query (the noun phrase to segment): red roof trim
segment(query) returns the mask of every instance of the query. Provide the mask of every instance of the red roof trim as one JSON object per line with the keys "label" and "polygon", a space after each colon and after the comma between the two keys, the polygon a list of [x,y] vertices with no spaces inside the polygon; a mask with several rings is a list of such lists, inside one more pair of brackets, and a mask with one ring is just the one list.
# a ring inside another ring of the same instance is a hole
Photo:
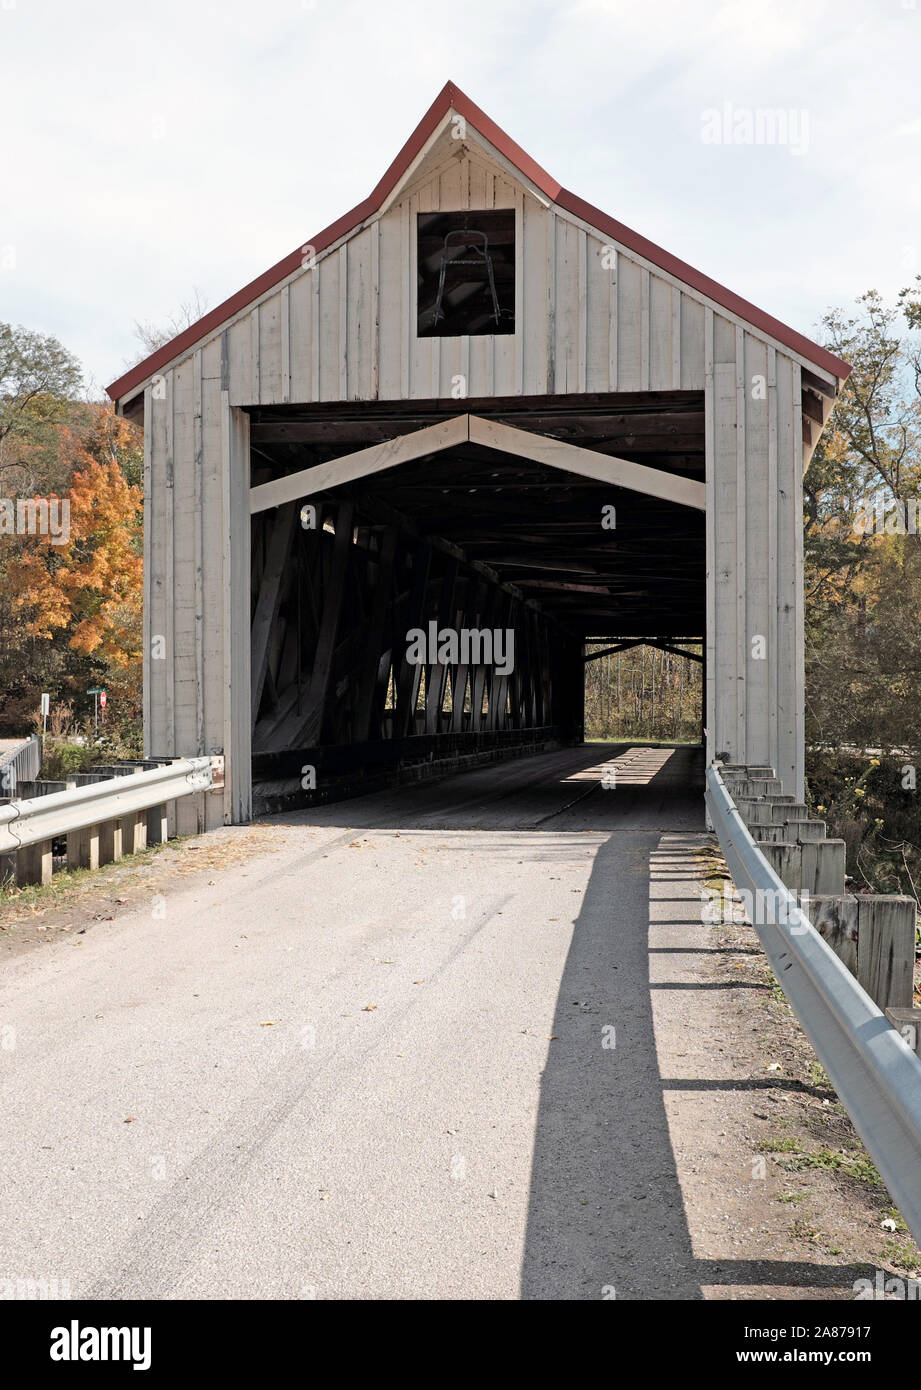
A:
{"label": "red roof trim", "polygon": [[[319,253],[372,216],[395,188],[448,111],[453,109],[465,119],[553,203],[603,232],[736,315],[837,378],[846,379],[851,369],[847,363],[572,193],[564,189],[451,81],[443,88],[370,195],[308,242]],[[304,251],[299,247],[107,387],[107,393],[114,402],[129,395],[150,376],[204,338],[300,267]]]}

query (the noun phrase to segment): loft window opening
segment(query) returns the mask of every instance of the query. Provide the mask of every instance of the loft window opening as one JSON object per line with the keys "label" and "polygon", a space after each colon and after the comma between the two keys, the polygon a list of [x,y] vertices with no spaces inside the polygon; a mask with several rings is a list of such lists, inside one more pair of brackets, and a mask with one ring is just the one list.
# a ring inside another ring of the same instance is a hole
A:
{"label": "loft window opening", "polygon": [[418,337],[431,337],[515,333],[515,211],[511,210],[423,213],[417,215]]}

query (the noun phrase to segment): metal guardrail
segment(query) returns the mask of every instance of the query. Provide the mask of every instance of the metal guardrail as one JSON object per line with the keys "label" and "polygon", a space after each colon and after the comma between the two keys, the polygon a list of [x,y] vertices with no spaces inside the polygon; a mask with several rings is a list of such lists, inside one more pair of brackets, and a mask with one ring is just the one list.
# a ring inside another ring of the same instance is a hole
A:
{"label": "metal guardrail", "polygon": [[817,931],[756,846],[715,765],[707,769],[706,797],[709,814],[736,887],[749,895],[750,916],[775,975],[914,1238],[921,1244],[921,1062]]}
{"label": "metal guardrail", "polygon": [[206,789],[212,785],[212,764],[209,756],[178,760],[164,766],[115,777],[93,784],[0,805],[0,854],[9,853],[136,812],[144,811],[192,793]]}
{"label": "metal guardrail", "polygon": [[0,796],[14,796],[19,782],[37,779],[42,757],[41,741],[35,734],[21,742],[19,746],[0,754]]}

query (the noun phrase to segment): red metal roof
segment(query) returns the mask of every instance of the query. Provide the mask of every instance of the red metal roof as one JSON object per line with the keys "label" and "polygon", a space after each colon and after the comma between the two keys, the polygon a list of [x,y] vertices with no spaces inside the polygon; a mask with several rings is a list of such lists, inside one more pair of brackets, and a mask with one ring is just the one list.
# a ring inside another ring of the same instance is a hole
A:
{"label": "red metal roof", "polygon": [[[850,366],[817,344],[562,187],[453,83],[448,81],[370,195],[307,243],[320,253],[376,212],[389,196],[448,111],[453,110],[460,115],[557,206],[573,214],[704,295],[832,375],[843,380],[850,374]],[[128,396],[147,378],[220,327],[226,321],[295,271],[302,265],[302,245],[112,383],[106,390],[113,402]]]}

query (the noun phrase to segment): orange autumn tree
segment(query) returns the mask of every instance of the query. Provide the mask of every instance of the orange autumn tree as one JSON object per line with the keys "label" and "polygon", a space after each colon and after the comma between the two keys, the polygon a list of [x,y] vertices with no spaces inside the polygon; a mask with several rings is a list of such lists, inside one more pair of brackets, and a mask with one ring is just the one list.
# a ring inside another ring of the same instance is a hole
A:
{"label": "orange autumn tree", "polygon": [[111,406],[93,406],[91,426],[79,439],[66,426],[61,428],[60,448],[71,465],[70,483],[61,496],[69,505],[69,534],[24,536],[20,554],[7,575],[15,609],[24,616],[26,635],[56,643],[63,638],[72,650],[85,656],[101,674],[123,713],[136,716],[140,705],[142,643],[142,489],[128,479],[140,475],[140,443],[136,428],[114,414]]}

